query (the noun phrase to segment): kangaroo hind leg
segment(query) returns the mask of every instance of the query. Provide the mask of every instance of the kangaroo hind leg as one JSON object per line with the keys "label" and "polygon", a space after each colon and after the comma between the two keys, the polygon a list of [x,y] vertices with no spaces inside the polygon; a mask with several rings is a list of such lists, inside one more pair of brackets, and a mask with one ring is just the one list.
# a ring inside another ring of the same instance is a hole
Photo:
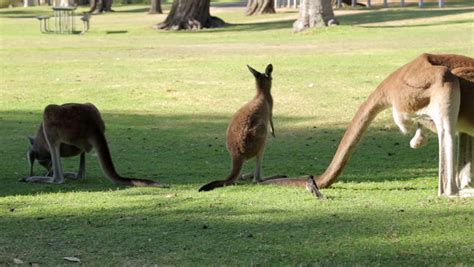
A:
{"label": "kangaroo hind leg", "polygon": [[253,182],[258,183],[268,180],[280,178],[287,178],[287,176],[285,175],[276,175],[265,177],[262,178],[263,174],[262,169],[264,152],[263,150],[257,154],[256,159],[256,164],[253,177]]}
{"label": "kangaroo hind leg", "polygon": [[72,172],[68,172],[64,173],[64,177],[68,179],[85,180],[85,152],[82,152],[80,155],[80,160],[79,169],[77,173]]}
{"label": "kangaroo hind leg", "polygon": [[432,100],[432,107],[429,114],[436,126],[439,145],[439,174],[438,195],[454,196],[458,194],[458,184],[456,183],[455,166],[455,131],[460,105],[460,92],[458,79],[445,82],[441,87],[437,88],[439,93]]}

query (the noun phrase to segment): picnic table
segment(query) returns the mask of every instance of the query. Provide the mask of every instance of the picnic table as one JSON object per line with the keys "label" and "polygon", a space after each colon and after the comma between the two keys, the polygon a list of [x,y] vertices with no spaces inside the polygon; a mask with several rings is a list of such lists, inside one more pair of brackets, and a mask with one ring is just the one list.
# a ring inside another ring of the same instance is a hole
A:
{"label": "picnic table", "polygon": [[50,16],[38,16],[37,18],[40,23],[40,29],[42,33],[50,33],[71,34],[78,33],[82,34],[88,31],[89,27],[90,13],[84,12],[80,19],[82,20],[83,24],[83,28],[81,32],[75,31],[75,14],[76,6],[52,6],[53,12],[54,28],[50,28]]}
{"label": "picnic table", "polygon": [[60,33],[72,33],[74,29],[74,11],[76,8],[76,6],[67,7],[63,7],[59,6],[60,7],[52,7],[53,11],[55,20],[56,31]]}

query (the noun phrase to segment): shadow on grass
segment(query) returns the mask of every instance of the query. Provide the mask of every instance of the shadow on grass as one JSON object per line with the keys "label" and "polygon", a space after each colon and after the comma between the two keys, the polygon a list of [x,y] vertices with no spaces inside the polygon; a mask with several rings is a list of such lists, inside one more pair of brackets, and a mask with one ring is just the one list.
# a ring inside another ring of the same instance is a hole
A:
{"label": "shadow on grass", "polygon": [[[197,198],[178,197],[173,199],[149,196],[149,198],[129,199],[118,194],[112,199],[105,199],[99,205],[86,208],[70,206],[60,210],[55,207],[38,207],[42,214],[30,214],[27,207],[19,206],[17,210],[2,218],[3,237],[7,245],[0,244],[3,256],[0,261],[7,261],[7,256],[21,255],[23,259],[48,265],[60,265],[64,255],[78,255],[83,264],[99,265],[105,262],[111,265],[126,264],[131,266],[156,264],[161,265],[208,265],[212,264],[227,265],[273,264],[282,265],[332,265],[339,263],[345,265],[361,264],[366,265],[393,265],[397,264],[421,265],[463,263],[472,263],[472,241],[464,235],[470,231],[468,219],[474,217],[474,212],[466,202],[457,204],[456,209],[451,205],[449,210],[432,202],[428,207],[415,206],[386,208],[372,207],[370,201],[360,203],[368,206],[355,209],[343,206],[333,210],[334,203],[329,202],[297,207],[287,206],[274,208],[256,206],[244,208],[245,204],[235,205],[232,198],[217,199],[210,205]],[[110,201],[127,200],[119,206],[110,206]],[[445,234],[450,227],[455,227],[458,234]]]}
{"label": "shadow on grass", "polygon": [[43,9],[37,9],[31,10],[23,8],[20,9],[22,10],[15,9],[1,10],[0,8],[0,18],[24,19],[33,19],[37,17],[38,16],[45,16],[49,15],[51,16],[53,15],[52,8],[51,10]]}
{"label": "shadow on grass", "polygon": [[[148,13],[150,9],[150,5],[146,5],[138,6],[136,5],[132,7],[125,5],[114,7],[115,13],[144,13],[148,14]],[[164,13],[167,13],[171,6],[173,2],[173,0],[163,0],[165,1],[161,1],[161,6]],[[149,14],[150,15],[162,15],[160,14],[154,13],[156,14]]]}
{"label": "shadow on grass", "polygon": [[120,9],[115,9],[115,12],[120,13],[148,13],[150,9],[149,7],[136,7],[138,8]]}
{"label": "shadow on grass", "polygon": [[359,27],[366,28],[382,28],[380,29],[387,28],[407,28],[426,27],[442,25],[449,25],[468,24],[473,24],[474,20],[470,20],[466,19],[468,20],[445,21],[441,22],[427,23],[408,25],[390,25],[378,26],[380,25],[374,26],[361,26]]}
{"label": "shadow on grass", "polygon": [[[226,23],[225,27],[213,28],[212,31],[217,32],[228,32],[249,31],[247,32],[256,31],[274,30],[283,29],[291,29],[294,19],[289,20],[282,20],[266,22],[250,23],[246,23],[236,24]],[[189,33],[197,34],[201,33],[205,33],[209,31],[193,31]]]}
{"label": "shadow on grass", "polygon": [[[376,23],[392,21],[439,17],[458,14],[472,13],[473,9],[451,9],[447,10],[439,9],[421,10],[408,9],[393,9],[373,10],[369,12],[351,14],[339,15],[338,18],[343,25],[356,25],[370,23]],[[282,19],[282,20],[263,22],[235,24],[228,24],[224,27],[212,29],[212,31],[218,32],[249,31],[263,31],[268,30],[291,29],[295,19]],[[469,23],[473,20],[460,20],[456,21],[440,22],[427,23],[419,25],[383,26],[365,26],[368,27],[411,27],[428,26],[465,23]],[[202,33],[208,31],[196,31],[192,33]],[[291,12],[296,14],[298,12]]]}
{"label": "shadow on grass", "polygon": [[[368,12],[353,14],[349,14],[338,16],[338,18],[342,24],[354,25],[370,23],[376,23],[393,21],[406,20],[429,18],[439,17],[451,15],[471,13],[474,11],[471,9],[451,9],[447,10],[439,9],[431,9],[427,10],[421,9],[416,10],[410,9],[411,10],[397,9],[386,9],[384,10],[376,10]],[[439,24],[436,21],[434,25]]]}
{"label": "shadow on grass", "polygon": [[[124,176],[153,179],[172,186],[178,184],[196,187],[211,180],[224,178],[229,172],[230,161],[225,145],[225,133],[230,116],[218,115],[181,115],[165,116],[118,114],[103,112],[103,116],[108,129],[106,133],[114,162],[119,173]],[[436,176],[437,164],[437,140],[431,137],[431,144],[425,148],[413,151],[408,146],[410,136],[402,136],[396,129],[388,130],[382,128],[372,127],[365,136],[339,180],[356,183],[412,180],[421,177]],[[28,170],[25,154],[28,147],[26,136],[35,134],[42,113],[34,112],[13,111],[0,113],[0,121],[2,125],[0,132],[0,154],[7,156],[1,158],[0,165],[4,167],[1,178],[0,196],[23,194],[33,194],[39,192],[78,191],[99,191],[118,188],[105,178],[93,153],[87,155],[86,182],[68,180],[62,185],[28,184],[17,182],[20,178],[26,175]],[[285,174],[291,177],[310,174],[319,174],[323,172],[330,161],[344,132],[344,128],[319,128],[315,127],[299,128],[290,125],[305,122],[311,122],[313,118],[287,117],[278,117],[274,118],[277,139],[269,137],[266,149],[264,165],[264,175]],[[76,171],[78,167],[78,158],[64,159],[65,171]],[[244,172],[251,172],[255,163],[250,162],[245,165]],[[44,172],[37,164],[36,173]],[[286,128],[279,125],[291,126]]]}

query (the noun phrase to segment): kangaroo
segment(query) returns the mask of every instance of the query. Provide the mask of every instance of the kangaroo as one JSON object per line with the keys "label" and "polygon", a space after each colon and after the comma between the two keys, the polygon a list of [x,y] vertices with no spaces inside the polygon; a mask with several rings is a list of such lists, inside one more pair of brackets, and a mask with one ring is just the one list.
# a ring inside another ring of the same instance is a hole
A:
{"label": "kangaroo", "polygon": [[[113,164],[105,135],[105,124],[101,117],[99,110],[92,104],[82,104],[71,103],[60,105],[48,105],[43,112],[43,120],[37,132],[36,138],[29,138],[31,146],[27,153],[27,156],[30,167],[30,176],[21,179],[26,182],[35,182],[59,184],[64,183],[64,178],[85,179],[85,153],[91,151],[93,147],[96,149],[100,163],[105,174],[114,184],[121,185],[144,186],[161,186],[159,182],[144,179],[124,178],[117,173]],[[80,166],[77,174],[71,173],[63,173],[61,162],[61,157],[71,157],[80,155]],[[33,165],[35,160],[48,170],[45,176],[34,176],[33,171]]]}
{"label": "kangaroo", "polygon": [[[256,156],[256,166],[253,174],[241,176],[244,178],[251,176],[254,182],[258,182],[262,180],[262,164],[268,129],[269,127],[274,138],[275,134],[272,115],[273,103],[273,99],[271,94],[273,65],[269,64],[266,68],[264,75],[247,65],[248,68],[254,76],[256,80],[256,84],[257,94],[252,100],[240,108],[233,116],[227,130],[227,148],[232,159],[232,167],[231,172],[225,180],[219,180],[213,181],[201,187],[198,191],[209,191],[216,188],[234,184],[236,180],[240,177],[241,170],[244,162]],[[274,176],[268,178],[283,177],[287,176]]]}
{"label": "kangaroo", "polygon": [[[474,196],[473,190],[468,187],[474,187],[471,178],[473,173],[474,135],[474,58],[458,55],[443,55],[423,54],[411,62],[401,67],[386,78],[359,108],[351,123],[348,127],[329,166],[316,182],[319,187],[327,187],[334,183],[350,158],[362,136],[378,113],[390,107],[393,107],[393,118],[402,133],[407,133],[415,120],[420,119],[420,123],[437,133],[439,146],[439,162],[438,195],[455,196]],[[261,183],[301,186],[307,186],[307,179],[272,179]],[[413,149],[420,147],[426,140],[419,125],[417,131],[410,143]],[[455,132],[459,133],[459,146],[457,163],[455,156]]]}

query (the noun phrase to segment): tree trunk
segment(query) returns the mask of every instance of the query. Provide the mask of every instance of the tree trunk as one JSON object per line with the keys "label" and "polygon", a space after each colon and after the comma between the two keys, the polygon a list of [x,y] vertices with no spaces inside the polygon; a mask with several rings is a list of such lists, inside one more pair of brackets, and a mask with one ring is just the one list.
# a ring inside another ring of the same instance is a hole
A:
{"label": "tree trunk", "polygon": [[39,0],[39,5],[51,5],[51,4],[50,0]]}
{"label": "tree trunk", "polygon": [[113,0],[91,0],[91,9],[88,11],[91,13],[113,12],[112,7]]}
{"label": "tree trunk", "polygon": [[294,22],[293,27],[294,32],[299,32],[305,29],[315,27],[324,27],[339,24],[335,17],[332,9],[331,0],[302,0],[300,4],[300,8],[299,15],[298,19]]}
{"label": "tree trunk", "polygon": [[154,26],[156,29],[177,30],[196,30],[204,28],[212,28],[224,26],[225,22],[218,18],[210,15],[210,0],[175,0],[165,21]]}
{"label": "tree trunk", "polygon": [[[350,7],[351,5],[352,7],[352,0],[341,0],[341,4],[342,3]],[[337,0],[331,0],[331,4],[333,7],[337,7]],[[360,3],[356,1],[356,4],[357,6],[366,7],[366,4]]]}
{"label": "tree trunk", "polygon": [[247,16],[253,15],[268,14],[272,14],[276,13],[275,11],[274,4],[274,0],[248,0],[247,8],[246,13]]}
{"label": "tree trunk", "polygon": [[149,14],[162,14],[163,12],[162,13],[161,1],[159,0],[151,0],[151,6],[149,12]]}

